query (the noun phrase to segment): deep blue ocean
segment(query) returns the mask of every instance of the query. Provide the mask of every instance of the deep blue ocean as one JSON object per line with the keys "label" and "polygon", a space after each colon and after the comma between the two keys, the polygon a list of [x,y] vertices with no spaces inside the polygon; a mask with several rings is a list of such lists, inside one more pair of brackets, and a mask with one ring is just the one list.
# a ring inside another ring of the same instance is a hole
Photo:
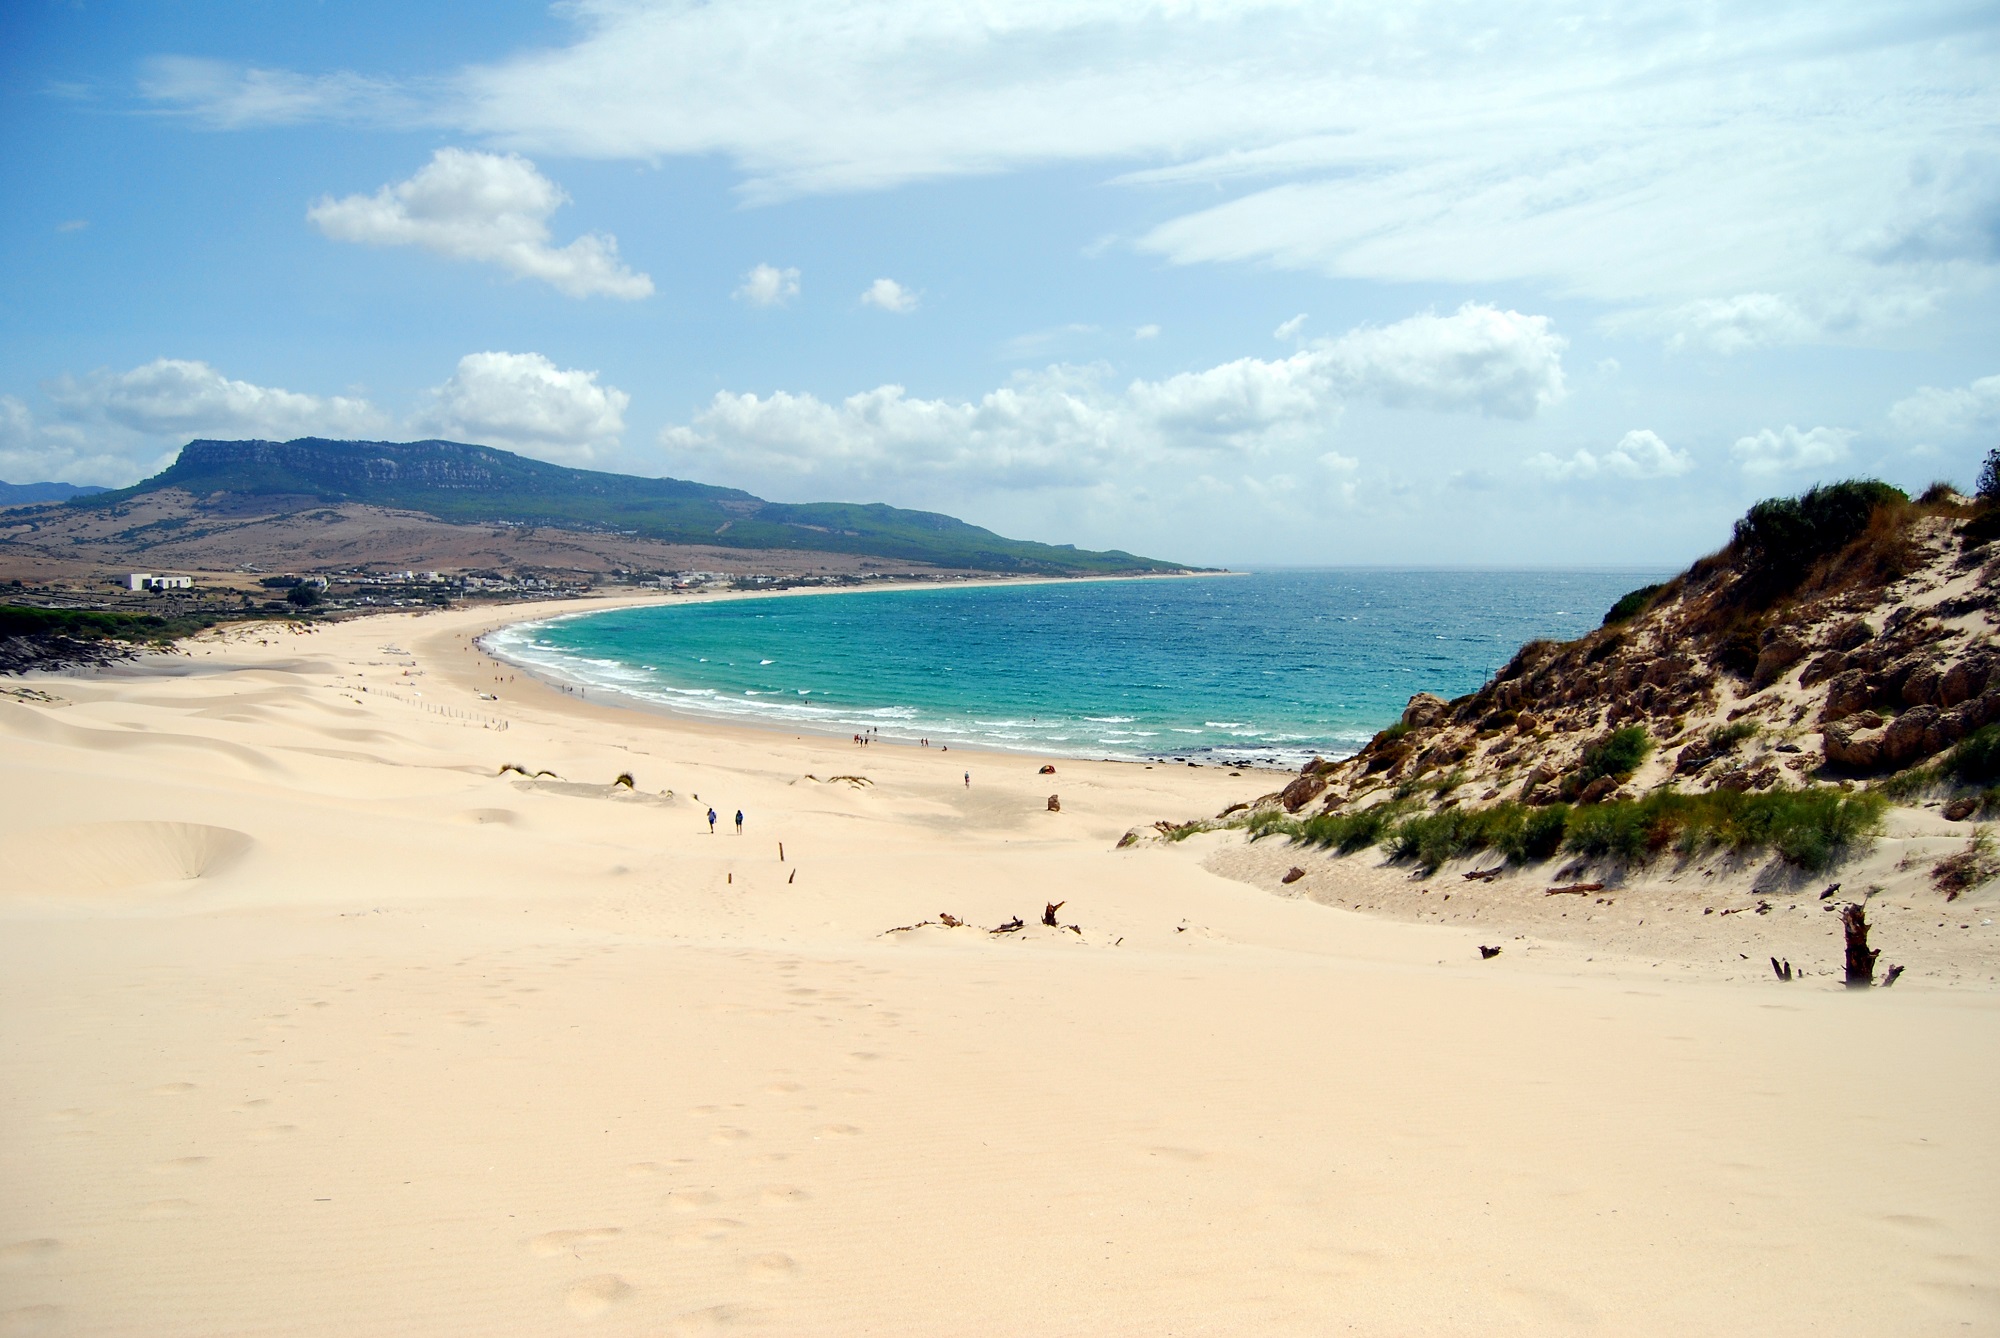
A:
{"label": "deep blue ocean", "polygon": [[1594,627],[1619,595],[1667,576],[1660,571],[1415,571],[1345,569],[1277,571],[1201,579],[1069,582],[995,587],[924,587],[675,604],[577,615],[507,628],[485,639],[495,653],[561,681],[683,713],[843,736],[872,728],[882,737],[1066,756],[1211,761],[1294,767],[1313,754],[1349,754],[1397,717],[1411,694],[1428,690],[1448,699],[1475,689],[1527,639],[1574,637]]}

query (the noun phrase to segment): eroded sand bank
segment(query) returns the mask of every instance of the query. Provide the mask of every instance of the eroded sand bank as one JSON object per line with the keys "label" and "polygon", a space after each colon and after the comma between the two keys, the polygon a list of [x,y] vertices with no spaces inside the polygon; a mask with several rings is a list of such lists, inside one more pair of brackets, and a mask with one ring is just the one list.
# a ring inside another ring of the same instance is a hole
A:
{"label": "eroded sand bank", "polygon": [[[0,1329],[101,1334],[360,1333],[1972,1333],[2000,1324],[2000,993],[1914,981],[1861,996],[1815,981],[1766,988],[1611,954],[1477,955],[1496,925],[1410,925],[1292,898],[1207,871],[1214,849],[1114,845],[1135,824],[1214,811],[1245,791],[1218,770],[1040,761],[724,729],[572,700],[470,650],[492,612],[367,619],[304,634],[241,631],[137,672],[32,681],[55,701],[0,698],[0,1075]],[[947,911],[971,923],[884,934]]]}

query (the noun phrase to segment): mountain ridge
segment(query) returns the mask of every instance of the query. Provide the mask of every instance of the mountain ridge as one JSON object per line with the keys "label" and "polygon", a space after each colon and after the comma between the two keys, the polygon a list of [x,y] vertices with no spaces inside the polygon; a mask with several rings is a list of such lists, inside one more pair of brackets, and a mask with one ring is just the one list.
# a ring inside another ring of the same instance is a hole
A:
{"label": "mountain ridge", "polygon": [[313,503],[352,503],[417,512],[453,525],[501,524],[626,534],[663,542],[721,548],[855,554],[958,569],[1060,575],[1186,571],[1188,567],[1117,550],[1099,551],[1008,538],[941,513],[906,510],[879,503],[774,503],[737,489],[668,478],[652,478],[570,468],[482,445],[436,440],[401,443],[302,438],[286,442],[191,440],[169,468],[130,487],[69,501],[69,507],[114,508],[156,492],[179,490],[210,506],[226,498],[294,498]]}

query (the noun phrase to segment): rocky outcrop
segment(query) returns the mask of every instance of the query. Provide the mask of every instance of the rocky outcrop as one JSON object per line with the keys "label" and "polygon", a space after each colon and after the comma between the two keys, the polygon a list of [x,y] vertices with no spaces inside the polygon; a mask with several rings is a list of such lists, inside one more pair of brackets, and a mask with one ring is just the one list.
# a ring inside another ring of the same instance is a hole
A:
{"label": "rocky outcrop", "polygon": [[[1874,775],[1924,762],[2000,716],[2000,650],[1995,644],[2000,544],[1967,549],[1967,507],[1949,501],[1931,509],[1908,508],[1891,545],[1872,530],[1779,595],[1750,585],[1731,550],[1704,560],[1652,596],[1638,614],[1569,643],[1531,641],[1477,691],[1449,702],[1427,692],[1411,697],[1398,723],[1342,763],[1316,763],[1272,800],[1294,813],[1317,801],[1333,808],[1373,802],[1377,795],[1434,796],[1435,803],[1507,800],[1588,803],[1669,783],[1686,790],[1762,790]],[[1585,750],[1619,729],[1641,729],[1652,751],[1624,783],[1585,767]],[[1454,777],[1449,797],[1438,786],[1445,776]]]}

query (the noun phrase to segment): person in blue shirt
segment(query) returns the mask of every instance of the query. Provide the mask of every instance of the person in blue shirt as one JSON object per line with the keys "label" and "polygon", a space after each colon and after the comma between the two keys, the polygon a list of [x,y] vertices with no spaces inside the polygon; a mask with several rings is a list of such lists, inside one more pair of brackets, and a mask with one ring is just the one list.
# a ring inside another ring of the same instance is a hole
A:
{"label": "person in blue shirt", "polygon": [[714,835],[715,826],[717,819],[717,815],[711,806],[707,811],[707,821],[710,829],[710,833]]}
{"label": "person in blue shirt", "polygon": [[736,835],[742,836],[744,821],[744,813],[739,809],[735,815],[735,821]]}

